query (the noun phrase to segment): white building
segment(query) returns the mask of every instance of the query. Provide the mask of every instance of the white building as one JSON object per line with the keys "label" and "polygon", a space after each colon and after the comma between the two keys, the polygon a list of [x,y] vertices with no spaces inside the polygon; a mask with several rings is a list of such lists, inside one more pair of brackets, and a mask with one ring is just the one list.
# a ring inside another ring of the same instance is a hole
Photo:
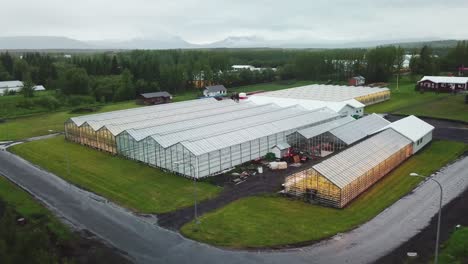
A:
{"label": "white building", "polygon": [[258,104],[276,103],[280,106],[285,107],[293,105],[300,105],[305,108],[310,110],[325,107],[327,107],[344,116],[362,116],[364,113],[364,106],[376,103],[390,99],[390,92],[388,88],[381,88],[345,86],[323,85],[308,85],[305,86],[270,92],[255,94],[247,99]]}
{"label": "white building", "polygon": [[391,123],[382,129],[383,130],[390,128],[396,131],[409,139],[413,142],[413,154],[421,149],[432,140],[432,135],[434,128],[433,126],[416,117],[413,115],[407,117]]}
{"label": "white building", "polygon": [[213,86],[206,86],[205,90],[203,92],[204,96],[207,97],[211,97],[222,96],[227,94],[227,89],[222,85],[215,85]]}
{"label": "white building", "polygon": [[[16,80],[14,81],[4,81],[0,82],[0,95],[2,95],[7,91],[11,91],[20,92],[24,85],[23,82]],[[34,91],[44,91],[46,90],[44,86],[42,85],[35,85],[33,88]]]}
{"label": "white building", "polygon": [[23,87],[23,83],[20,81],[14,80],[16,81],[1,81],[0,84],[0,95],[2,95],[7,91],[12,91],[19,92]]}

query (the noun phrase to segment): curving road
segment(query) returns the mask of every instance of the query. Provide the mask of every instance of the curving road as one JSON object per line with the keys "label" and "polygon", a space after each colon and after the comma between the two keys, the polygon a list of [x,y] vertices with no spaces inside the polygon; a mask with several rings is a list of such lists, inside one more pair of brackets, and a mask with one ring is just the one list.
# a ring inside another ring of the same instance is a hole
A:
{"label": "curving road", "polygon": [[[136,263],[296,263],[371,263],[413,236],[428,224],[431,218],[437,211],[437,187],[430,181],[422,184],[411,194],[402,199],[370,221],[354,230],[344,234],[308,247],[293,250],[269,252],[233,251],[216,248],[187,239],[175,232],[159,227],[155,217],[138,216],[94,194],[84,191],[6,151],[0,151],[0,173],[28,191],[44,203],[59,216],[76,227],[89,230],[109,243],[127,253]],[[468,166],[468,156],[444,169],[435,176],[445,187],[445,204],[468,188],[468,176],[465,171]]]}

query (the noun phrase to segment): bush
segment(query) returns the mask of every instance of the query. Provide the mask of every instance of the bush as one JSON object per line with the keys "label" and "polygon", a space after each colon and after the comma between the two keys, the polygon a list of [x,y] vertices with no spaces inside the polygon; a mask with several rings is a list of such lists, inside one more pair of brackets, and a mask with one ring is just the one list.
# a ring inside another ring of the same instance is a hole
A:
{"label": "bush", "polygon": [[61,106],[61,102],[56,98],[52,96],[41,96],[43,97],[38,97],[38,98],[34,100],[36,105],[39,106],[43,107],[49,110],[54,110],[60,107]]}
{"label": "bush", "polygon": [[21,100],[17,103],[17,107],[22,108],[29,109],[33,109],[35,105],[34,101],[32,99],[26,98],[22,100]]}
{"label": "bush", "polygon": [[94,100],[96,99],[91,96],[73,95],[67,97],[67,101],[70,106],[77,106],[87,104],[93,104],[97,101]]}
{"label": "bush", "polygon": [[269,154],[268,152],[265,156],[265,160],[270,161],[275,161],[276,159],[276,157],[274,153],[269,152]]}

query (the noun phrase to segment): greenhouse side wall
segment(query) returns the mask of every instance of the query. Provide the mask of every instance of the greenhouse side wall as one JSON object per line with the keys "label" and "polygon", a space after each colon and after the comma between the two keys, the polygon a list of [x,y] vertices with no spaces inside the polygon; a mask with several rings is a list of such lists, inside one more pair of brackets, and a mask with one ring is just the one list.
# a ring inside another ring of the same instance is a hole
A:
{"label": "greenhouse side wall", "polygon": [[313,168],[310,168],[291,175],[286,178],[284,186],[285,186],[285,192],[291,195],[304,198],[306,200],[319,202],[319,203],[334,207],[340,207],[341,196],[341,192],[340,188],[335,185],[322,175]]}
{"label": "greenhouse side wall", "polygon": [[383,161],[378,164],[361,176],[346,186],[342,190],[340,207],[344,207],[355,198],[374,184],[382,178],[399,165],[411,155],[412,151],[412,144],[409,144],[398,151]]}
{"label": "greenhouse side wall", "polygon": [[384,91],[380,92],[363,96],[355,98],[358,101],[368,106],[369,105],[375,104],[390,99],[390,91]]}

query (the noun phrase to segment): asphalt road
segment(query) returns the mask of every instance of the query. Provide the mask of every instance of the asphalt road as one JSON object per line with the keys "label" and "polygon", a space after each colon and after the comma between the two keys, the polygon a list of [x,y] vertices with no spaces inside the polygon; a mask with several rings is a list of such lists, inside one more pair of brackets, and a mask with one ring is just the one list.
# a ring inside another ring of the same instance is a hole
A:
{"label": "asphalt road", "polygon": [[[370,221],[352,231],[304,248],[271,252],[234,251],[217,248],[186,239],[176,232],[159,227],[156,218],[138,216],[98,196],[80,189],[12,154],[5,151],[0,151],[0,173],[27,190],[45,204],[60,217],[80,229],[87,229],[117,248],[126,252],[136,263],[296,263],[371,263],[387,253],[415,235],[428,224],[431,218],[437,211],[438,187],[431,182],[424,183],[411,194],[402,199]],[[468,177],[466,173],[468,158],[465,158],[444,169],[435,176],[445,187],[445,203],[455,198],[468,186]]]}

